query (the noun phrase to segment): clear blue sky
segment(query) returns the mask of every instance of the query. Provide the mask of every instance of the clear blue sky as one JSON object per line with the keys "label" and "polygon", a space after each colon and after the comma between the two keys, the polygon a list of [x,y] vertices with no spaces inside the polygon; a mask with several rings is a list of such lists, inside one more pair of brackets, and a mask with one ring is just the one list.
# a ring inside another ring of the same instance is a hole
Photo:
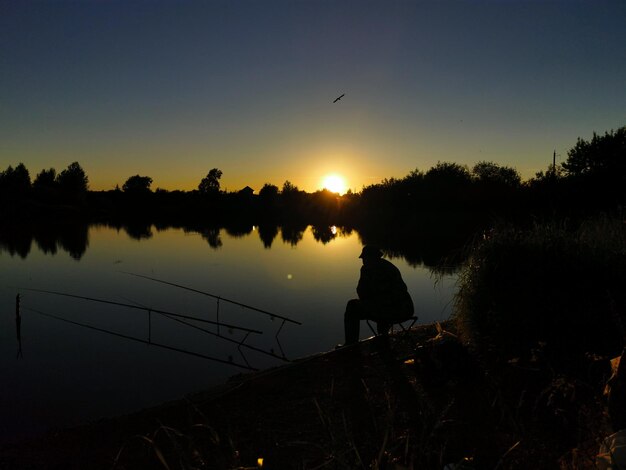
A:
{"label": "clear blue sky", "polygon": [[[321,177],[335,171],[354,189],[417,169],[426,170],[441,160],[470,165],[485,160],[516,167],[525,179],[550,164],[553,150],[563,159],[578,137],[584,138],[626,125],[626,1],[552,1],[318,1],[133,1],[85,0],[41,2],[1,0],[0,5],[0,170],[23,161],[34,177],[43,167],[61,169],[78,160],[89,175],[91,189],[110,189],[136,173],[154,178],[153,188],[193,189],[213,166],[223,170],[222,186],[231,191],[249,185],[258,191],[265,182],[281,186],[285,179],[307,191],[319,190]],[[344,98],[333,105],[333,99],[344,92]]]}

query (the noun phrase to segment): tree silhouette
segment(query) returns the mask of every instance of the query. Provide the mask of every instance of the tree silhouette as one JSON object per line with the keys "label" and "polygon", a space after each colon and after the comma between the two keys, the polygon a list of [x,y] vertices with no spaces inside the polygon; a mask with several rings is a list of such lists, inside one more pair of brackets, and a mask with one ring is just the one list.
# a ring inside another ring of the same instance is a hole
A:
{"label": "tree silhouette", "polygon": [[606,132],[604,136],[600,136],[595,133],[589,142],[579,138],[575,146],[568,153],[568,159],[561,165],[566,173],[567,201],[577,206],[577,210],[615,209],[623,206],[626,202],[626,126],[614,131]]}
{"label": "tree silhouette", "polygon": [[439,184],[443,186],[461,186],[465,185],[471,181],[471,176],[466,166],[450,162],[439,162],[433,167],[427,171],[424,177],[425,181],[431,183]]}
{"label": "tree silhouette", "polygon": [[521,178],[518,172],[513,168],[499,165],[493,162],[480,161],[472,169],[472,174],[477,181],[481,183],[495,185],[513,187],[518,187],[521,183]]}
{"label": "tree silhouette", "polygon": [[569,151],[567,160],[562,165],[568,176],[576,176],[595,175],[606,176],[610,175],[615,176],[619,175],[623,179],[626,174],[626,126],[614,131],[606,132],[604,136],[599,136],[594,132],[591,141],[586,141],[579,138],[574,148]]}
{"label": "tree silhouette", "polygon": [[78,162],[73,162],[57,176],[57,181],[59,188],[68,193],[79,194],[88,192],[88,178]]}
{"label": "tree silhouette", "polygon": [[4,193],[15,195],[23,195],[29,191],[31,187],[31,182],[29,172],[26,168],[23,163],[19,163],[15,168],[9,165],[5,171],[0,173],[0,187]]}
{"label": "tree silhouette", "polygon": [[295,194],[299,192],[299,188],[288,180],[286,180],[283,185],[282,190],[282,194],[284,195],[288,195]]}
{"label": "tree silhouette", "polygon": [[222,175],[222,171],[216,168],[212,168],[209,172],[206,177],[202,179],[198,187],[199,192],[204,195],[214,195],[219,193],[220,189],[220,183],[219,181]]}
{"label": "tree silhouette", "polygon": [[56,184],[56,170],[53,168],[47,169],[49,170],[44,169],[37,175],[33,183],[33,188],[37,190],[43,190],[47,189],[54,188]]}
{"label": "tree silhouette", "polygon": [[423,196],[428,202],[428,206],[430,210],[435,212],[444,210],[455,211],[462,211],[467,209],[470,204],[470,200],[468,197],[469,190],[472,182],[471,175],[467,167],[456,163],[444,162],[439,162],[426,172],[423,179],[424,185],[424,191]]}
{"label": "tree silhouette", "polygon": [[265,183],[259,192],[259,197],[263,200],[275,200],[279,192],[279,188],[273,184]]}
{"label": "tree silhouette", "polygon": [[122,189],[125,193],[134,194],[145,194],[150,193],[150,187],[153,181],[151,177],[145,176],[136,175],[129,177],[123,185]]}

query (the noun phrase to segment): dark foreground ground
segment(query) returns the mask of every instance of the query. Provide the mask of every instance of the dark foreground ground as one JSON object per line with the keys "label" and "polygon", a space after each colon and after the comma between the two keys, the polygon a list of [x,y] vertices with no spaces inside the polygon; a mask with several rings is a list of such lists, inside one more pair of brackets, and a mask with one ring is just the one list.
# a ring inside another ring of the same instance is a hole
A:
{"label": "dark foreground ground", "polygon": [[[603,405],[598,401],[601,391],[590,397],[577,398],[568,385],[541,399],[543,392],[533,394],[533,383],[545,383],[536,378],[537,368],[530,372],[516,365],[498,381],[485,372],[452,335],[437,329],[436,324],[414,328],[409,334],[366,340],[353,347],[322,353],[273,370],[233,377],[227,384],[176,402],[52,434],[39,439],[0,449],[0,469],[219,469],[256,468],[275,469],[344,469],[367,468],[409,469],[522,468],[593,468],[601,437],[611,433]],[[581,426],[581,418],[594,424]]]}

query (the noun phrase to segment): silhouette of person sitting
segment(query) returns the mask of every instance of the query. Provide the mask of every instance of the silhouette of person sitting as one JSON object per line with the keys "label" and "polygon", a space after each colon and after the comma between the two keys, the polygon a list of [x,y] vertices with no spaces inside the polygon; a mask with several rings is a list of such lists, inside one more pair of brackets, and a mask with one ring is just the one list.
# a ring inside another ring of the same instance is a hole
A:
{"label": "silhouette of person sitting", "polygon": [[363,248],[360,257],[363,263],[360,272],[360,277],[357,287],[357,293],[360,299],[352,299],[347,304],[344,317],[345,339],[345,345],[356,343],[359,338],[360,320],[370,320],[377,323],[377,333],[386,334],[393,323],[397,323],[411,318],[414,312],[414,308],[412,300],[398,268],[389,261],[382,258],[382,252],[376,247],[368,245]]}

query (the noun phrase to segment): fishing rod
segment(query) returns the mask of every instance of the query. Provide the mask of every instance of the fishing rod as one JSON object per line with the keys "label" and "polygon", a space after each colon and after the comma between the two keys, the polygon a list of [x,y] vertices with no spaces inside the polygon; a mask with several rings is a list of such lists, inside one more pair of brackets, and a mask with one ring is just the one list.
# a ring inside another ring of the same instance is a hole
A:
{"label": "fishing rod", "polygon": [[219,296],[203,291],[186,286],[155,278],[135,273],[120,271],[122,273],[141,278],[164,284],[208,296],[216,299],[219,301],[224,301],[270,316],[271,319],[278,318],[286,322],[302,325],[302,323],[280,315],[261,309]]}
{"label": "fishing rod", "polygon": [[40,315],[85,328],[105,333],[122,338],[165,349],[205,359],[253,371],[259,370],[253,367],[248,364],[241,364],[194,352],[159,343],[156,343],[150,340],[146,340],[97,327],[70,320],[34,309],[30,308],[26,308],[24,309]]}
{"label": "fishing rod", "polygon": [[[91,301],[137,309],[146,311],[150,313],[153,312],[170,317],[181,317],[196,321],[229,327],[229,328],[241,330],[245,332],[244,338],[239,341],[235,340],[214,332],[205,329],[200,329],[206,333],[223,340],[237,345],[239,350],[243,347],[272,357],[278,359],[289,362],[285,356],[280,356],[270,351],[268,351],[244,343],[251,333],[263,334],[261,331],[230,325],[183,315],[152,308],[112,301],[81,296],[53,291],[30,288],[20,288],[23,290],[50,294]],[[198,330],[200,327],[194,326]]]}
{"label": "fishing rod", "polygon": [[162,310],[136,305],[118,302],[104,299],[100,299],[66,293],[32,288],[22,288],[17,289],[28,291],[62,296],[96,302],[113,305],[158,313],[173,317],[183,318],[189,320],[197,321],[226,327],[233,330],[239,330],[248,333],[262,334],[262,331],[247,328],[209,320]]}
{"label": "fishing rod", "polygon": [[[189,327],[215,336],[219,338],[228,339],[220,335],[188,322],[180,319],[179,318],[175,318],[163,313],[156,312],[166,318]],[[247,334],[242,341],[238,343],[238,349],[244,361],[249,365],[249,363],[241,350],[240,345],[248,346],[242,343],[247,339]],[[152,323],[151,318],[151,314],[154,310],[149,310],[148,315],[148,325],[149,331],[148,336],[151,341],[151,327]],[[129,299],[125,299],[138,305],[149,308]],[[285,358],[286,357],[281,346],[282,357]],[[269,353],[274,354],[274,350],[270,350]]]}

